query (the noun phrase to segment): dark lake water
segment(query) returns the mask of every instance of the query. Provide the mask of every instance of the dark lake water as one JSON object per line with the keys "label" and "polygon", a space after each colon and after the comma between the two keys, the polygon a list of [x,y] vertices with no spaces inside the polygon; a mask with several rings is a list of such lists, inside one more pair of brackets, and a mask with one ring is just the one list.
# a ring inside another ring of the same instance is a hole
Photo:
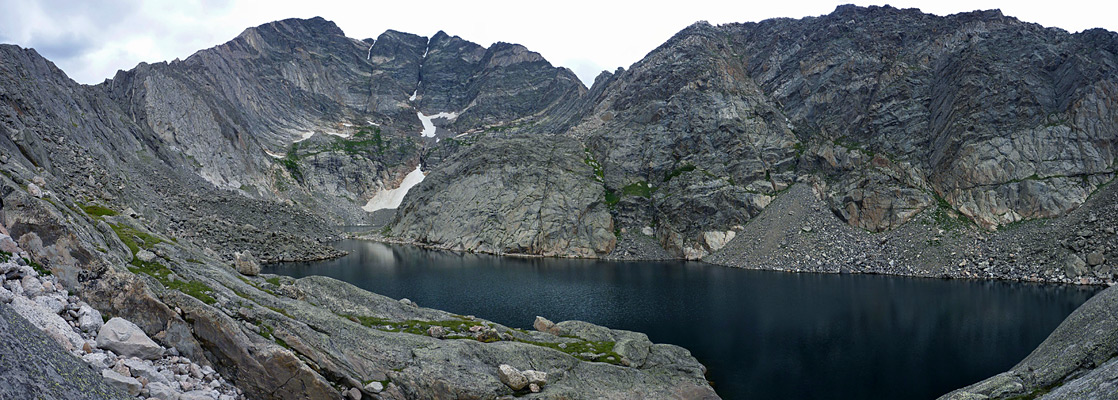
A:
{"label": "dark lake water", "polygon": [[321,274],[391,297],[412,299],[422,306],[477,316],[512,327],[530,329],[536,314],[555,321],[582,320],[614,328],[645,332],[653,342],[682,345],[709,369],[708,376],[718,393],[726,399],[930,399],[1010,368],[1038,345],[1067,315],[1101,288],[988,281],[937,280],[885,276],[804,274],[744,270],[690,262],[612,262],[585,260],[512,258],[425,250],[414,247],[349,240],[335,245],[352,253],[338,260],[265,266],[264,272],[300,277]]}

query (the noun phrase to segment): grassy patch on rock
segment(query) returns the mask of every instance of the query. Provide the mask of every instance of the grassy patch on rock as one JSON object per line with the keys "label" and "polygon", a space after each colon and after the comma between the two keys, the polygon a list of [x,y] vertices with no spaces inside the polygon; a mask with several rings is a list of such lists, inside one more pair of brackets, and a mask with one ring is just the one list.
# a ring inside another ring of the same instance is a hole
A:
{"label": "grassy patch on rock", "polygon": [[94,204],[95,205],[82,205],[81,208],[85,213],[93,217],[115,216],[119,214],[113,210],[103,206]]}
{"label": "grassy patch on rock", "polygon": [[574,342],[542,342],[520,339],[514,339],[515,341],[538,346],[551,348],[568,354],[583,361],[598,362],[620,365],[622,356],[612,350],[616,344],[614,341],[589,341],[580,339]]}
{"label": "grassy patch on rock", "polygon": [[[161,283],[166,288],[182,292],[210,305],[216,303],[216,299],[211,296],[214,290],[202,282],[194,281],[187,281],[175,279],[171,270],[158,262],[145,262],[134,256],[130,263],[132,266],[127,269],[136,274],[142,273],[151,276]],[[138,230],[132,227],[121,224],[110,224],[110,226],[125,245],[131,250],[134,255],[142,249],[150,249],[156,244],[163,242],[163,240],[153,235]]]}
{"label": "grassy patch on rock", "polygon": [[[452,320],[436,320],[432,321],[418,320],[394,321],[382,318],[343,314],[338,315],[367,327],[387,332],[406,333],[427,336],[429,328],[437,326],[444,328],[446,335],[445,339],[467,339],[476,340],[487,343],[502,340],[500,339],[483,335],[481,340],[469,329],[476,326],[493,328],[492,325],[463,318]],[[518,338],[513,336],[512,341],[554,349],[568,354],[583,361],[600,362],[621,365],[622,356],[613,350],[616,343],[611,341],[589,341],[569,336],[565,336],[577,340],[568,342],[542,342]],[[526,334],[522,329],[517,331]]]}
{"label": "grassy patch on rock", "polygon": [[644,181],[637,181],[622,188],[622,194],[629,196],[637,196],[647,198],[651,198],[652,194],[657,188]]}
{"label": "grassy patch on rock", "polygon": [[109,224],[113,230],[124,244],[131,250],[133,254],[137,253],[141,249],[150,249],[157,244],[163,242],[163,240],[155,236],[123,224]]}

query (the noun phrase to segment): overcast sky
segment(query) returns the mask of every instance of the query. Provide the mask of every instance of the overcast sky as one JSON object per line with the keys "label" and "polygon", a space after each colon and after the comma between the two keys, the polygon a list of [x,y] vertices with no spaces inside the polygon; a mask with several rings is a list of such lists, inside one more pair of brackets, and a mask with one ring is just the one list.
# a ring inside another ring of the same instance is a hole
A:
{"label": "overcast sky", "polygon": [[[777,17],[797,17],[825,15],[847,1],[741,1],[685,0],[663,4],[647,1],[493,1],[485,2],[422,0],[340,2],[321,0],[291,2],[236,0],[195,1],[183,0],[134,0],[106,1],[56,0],[0,0],[0,42],[34,48],[79,82],[93,85],[113,76],[118,69],[130,69],[138,63],[173,60],[228,41],[247,28],[283,18],[321,16],[336,23],[348,36],[360,39],[377,36],[388,28],[431,37],[440,30],[486,46],[497,41],[518,43],[540,53],[554,64],[572,69],[588,86],[600,71],[628,67],[678,31],[696,21],[705,20],[715,24],[754,21]],[[1118,30],[1118,2],[1107,0],[1022,1],[948,0],[928,1],[853,2],[859,5],[890,5],[943,15],[979,9],[1000,8],[1006,15],[1075,32],[1096,27]]]}

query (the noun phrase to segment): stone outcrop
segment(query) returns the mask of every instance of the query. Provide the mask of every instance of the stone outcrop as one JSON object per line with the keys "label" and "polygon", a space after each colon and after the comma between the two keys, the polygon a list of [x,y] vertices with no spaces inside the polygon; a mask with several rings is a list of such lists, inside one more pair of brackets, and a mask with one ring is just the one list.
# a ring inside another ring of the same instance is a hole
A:
{"label": "stone outcrop", "polygon": [[513,253],[561,256],[594,257],[608,253],[615,245],[614,229],[602,187],[596,180],[593,168],[585,162],[583,147],[574,139],[549,136],[531,136],[515,138],[489,138],[478,141],[458,155],[445,161],[441,168],[433,171],[409,193],[391,226],[391,235],[442,248],[502,254]]}

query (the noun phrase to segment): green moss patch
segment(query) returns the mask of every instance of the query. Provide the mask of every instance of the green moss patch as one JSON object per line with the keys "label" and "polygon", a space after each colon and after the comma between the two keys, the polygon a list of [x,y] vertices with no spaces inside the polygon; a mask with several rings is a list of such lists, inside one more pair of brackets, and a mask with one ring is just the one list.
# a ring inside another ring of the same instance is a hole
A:
{"label": "green moss patch", "polygon": [[475,326],[483,326],[480,322],[468,320],[453,320],[431,321],[416,320],[398,321],[394,321],[373,317],[349,315],[341,315],[344,317],[368,327],[388,332],[401,332],[422,335],[426,335],[429,327],[438,326],[445,328],[448,334],[458,333],[470,335],[469,328]]}
{"label": "green moss patch", "polygon": [[629,196],[636,196],[650,198],[652,194],[657,188],[644,181],[637,181],[622,188],[622,194]]}
{"label": "green moss patch", "polygon": [[[201,282],[177,280],[172,277],[172,271],[167,267],[157,262],[144,262],[134,256],[130,263],[132,266],[127,269],[136,274],[142,273],[151,276],[161,283],[166,288],[179,291],[196,298],[209,305],[216,303],[216,299],[211,296],[213,289]],[[122,224],[110,224],[110,226],[126,246],[135,254],[139,252],[141,248],[150,249],[156,244],[163,242],[162,239]]]}
{"label": "green moss patch", "polygon": [[123,243],[131,250],[133,254],[137,253],[141,249],[150,249],[159,243],[165,241],[155,236],[123,224],[109,224],[114,231]]}
{"label": "green moss patch", "polygon": [[204,303],[212,305],[216,303],[216,299],[211,296],[213,289],[204,283],[196,281],[186,281],[174,279],[172,271],[165,266],[157,262],[144,262],[134,258],[131,264],[134,266],[128,268],[132,272],[138,274],[142,273],[151,276],[161,283],[166,288],[179,291],[196,298]]}
{"label": "green moss patch", "polygon": [[[493,339],[479,340],[470,332],[470,328],[476,326],[488,326],[482,322],[465,319],[428,321],[420,320],[395,321],[374,317],[338,314],[343,317],[367,327],[387,332],[393,332],[406,333],[426,336],[429,328],[435,326],[443,327],[448,335],[447,339],[466,339],[477,340],[484,342],[493,342],[501,339]],[[614,351],[615,342],[609,341],[588,341],[580,339],[567,343],[540,342],[514,337],[512,341],[555,349],[568,354],[583,361],[602,362],[620,365],[622,356]],[[527,334],[524,330],[516,330],[522,333]]]}
{"label": "green moss patch", "polygon": [[99,205],[84,205],[80,207],[86,214],[95,217],[114,216],[118,215],[118,212],[103,206]]}
{"label": "green moss patch", "polygon": [[622,356],[613,351],[616,343],[612,341],[591,341],[581,340],[574,342],[564,343],[542,342],[520,339],[514,339],[515,341],[538,346],[551,348],[568,354],[583,361],[598,362],[603,362],[611,364],[620,365]]}

